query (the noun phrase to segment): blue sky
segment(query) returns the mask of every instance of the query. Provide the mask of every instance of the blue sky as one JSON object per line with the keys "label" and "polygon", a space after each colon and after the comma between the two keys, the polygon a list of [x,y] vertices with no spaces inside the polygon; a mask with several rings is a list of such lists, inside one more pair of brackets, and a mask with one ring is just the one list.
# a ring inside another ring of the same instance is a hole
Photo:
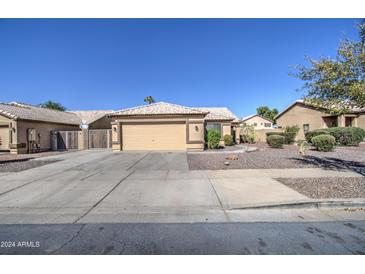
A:
{"label": "blue sky", "polygon": [[0,19],[0,102],[16,101],[37,104],[50,99],[61,103],[69,109],[119,109],[143,104],[143,97],[151,95],[158,101],[165,101],[190,106],[227,106],[240,117],[254,113],[259,105],[267,105],[281,110],[293,101],[301,97],[303,93],[295,91],[303,85],[300,80],[288,76],[294,65],[304,63],[304,56],[318,57],[321,55],[334,56],[340,40],[345,37],[357,38],[356,19],[187,19],[15,19]]}

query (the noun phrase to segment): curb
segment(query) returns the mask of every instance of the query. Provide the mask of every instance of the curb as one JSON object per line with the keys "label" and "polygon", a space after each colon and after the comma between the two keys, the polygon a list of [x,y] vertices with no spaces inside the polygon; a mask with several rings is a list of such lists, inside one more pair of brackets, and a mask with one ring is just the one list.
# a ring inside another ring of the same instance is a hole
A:
{"label": "curb", "polygon": [[365,209],[365,200],[361,199],[359,200],[324,200],[316,201],[294,202],[288,202],[275,204],[271,204],[255,205],[236,208],[226,209],[229,210],[237,210],[260,209],[280,209],[303,208],[352,208]]}

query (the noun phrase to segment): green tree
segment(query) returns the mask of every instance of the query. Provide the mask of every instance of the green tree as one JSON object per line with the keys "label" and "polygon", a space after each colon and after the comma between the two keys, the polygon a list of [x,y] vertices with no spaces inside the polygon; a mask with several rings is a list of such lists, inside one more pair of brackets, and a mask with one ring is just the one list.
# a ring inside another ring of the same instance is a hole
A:
{"label": "green tree", "polygon": [[47,108],[55,110],[64,111],[66,110],[66,106],[65,108],[62,104],[49,100],[49,101],[43,103],[39,105],[40,107]]}
{"label": "green tree", "polygon": [[148,96],[144,98],[144,102],[150,104],[155,103],[155,101],[153,97],[152,96]]}
{"label": "green tree", "polygon": [[260,115],[272,121],[274,121],[274,117],[279,113],[277,109],[275,108],[271,109],[267,106],[261,106],[256,109],[258,115]]}
{"label": "green tree", "polygon": [[343,113],[352,108],[361,108],[365,107],[365,19],[358,26],[360,39],[357,41],[353,41],[346,39],[341,42],[336,55],[335,59],[328,57],[321,57],[318,61],[308,57],[309,66],[297,65],[297,71],[293,75],[305,82],[302,89],[306,92],[304,97],[305,101],[317,107],[322,107],[333,113]]}

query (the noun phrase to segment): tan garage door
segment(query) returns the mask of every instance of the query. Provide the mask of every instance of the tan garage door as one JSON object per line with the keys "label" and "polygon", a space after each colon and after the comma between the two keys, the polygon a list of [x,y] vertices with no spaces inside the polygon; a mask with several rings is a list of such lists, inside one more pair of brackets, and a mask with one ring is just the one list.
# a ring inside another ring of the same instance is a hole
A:
{"label": "tan garage door", "polygon": [[122,140],[123,150],[186,150],[186,127],[185,123],[175,123],[171,124],[161,123],[147,123],[145,124],[126,124],[122,125]]}

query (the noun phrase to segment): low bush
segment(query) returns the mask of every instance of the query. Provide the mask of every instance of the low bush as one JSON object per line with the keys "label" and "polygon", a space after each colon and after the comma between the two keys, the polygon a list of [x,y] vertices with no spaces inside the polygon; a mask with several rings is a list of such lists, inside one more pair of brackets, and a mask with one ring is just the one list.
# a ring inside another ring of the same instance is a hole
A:
{"label": "low bush", "polygon": [[292,137],[292,133],[284,132],[267,132],[266,134],[267,138],[270,136],[274,135],[278,135],[284,137],[284,144],[290,144],[291,142]]}
{"label": "low bush", "polygon": [[286,143],[289,144],[293,144],[298,133],[300,129],[299,126],[295,125],[293,126],[288,126],[284,128],[284,136],[286,139]]}
{"label": "low bush", "polygon": [[228,135],[224,135],[224,142],[225,146],[232,146],[234,143],[233,136],[231,135],[226,134]]}
{"label": "low bush", "polygon": [[254,135],[243,134],[239,137],[241,138],[241,142],[243,143],[247,143],[251,144],[255,143],[255,139],[256,139]]}
{"label": "low bush", "polygon": [[256,135],[254,127],[249,125],[244,125],[244,126],[240,128],[240,136],[241,142],[245,143],[249,143],[250,144],[255,143],[256,139]]}
{"label": "low bush", "polygon": [[307,142],[311,143],[311,139],[316,136],[320,135],[329,134],[328,130],[326,129],[319,129],[315,130],[309,131],[305,133],[305,137],[307,141]]}
{"label": "low bush", "polygon": [[284,136],[280,135],[276,135],[275,134],[267,136],[266,140],[268,145],[271,147],[276,148],[282,148],[285,142],[286,141]]}
{"label": "low bush", "polygon": [[219,148],[219,146],[221,135],[219,131],[215,129],[209,129],[207,135],[207,144],[209,149],[215,149]]}
{"label": "low bush", "polygon": [[311,140],[312,145],[313,144],[318,151],[323,151],[325,152],[332,151],[336,144],[336,138],[331,135],[327,134],[324,134],[320,135],[314,136]]}
{"label": "low bush", "polygon": [[320,129],[307,132],[305,136],[307,141],[311,142],[312,138],[319,135],[328,134],[334,137],[337,145],[348,146],[358,146],[360,142],[364,140],[365,136],[365,132],[362,128],[354,127],[332,127],[334,128]]}
{"label": "low bush", "polygon": [[358,146],[360,142],[364,140],[365,136],[365,132],[363,129],[356,127],[336,127],[332,128],[328,128],[328,134],[332,135],[336,140],[337,145],[348,146]]}

